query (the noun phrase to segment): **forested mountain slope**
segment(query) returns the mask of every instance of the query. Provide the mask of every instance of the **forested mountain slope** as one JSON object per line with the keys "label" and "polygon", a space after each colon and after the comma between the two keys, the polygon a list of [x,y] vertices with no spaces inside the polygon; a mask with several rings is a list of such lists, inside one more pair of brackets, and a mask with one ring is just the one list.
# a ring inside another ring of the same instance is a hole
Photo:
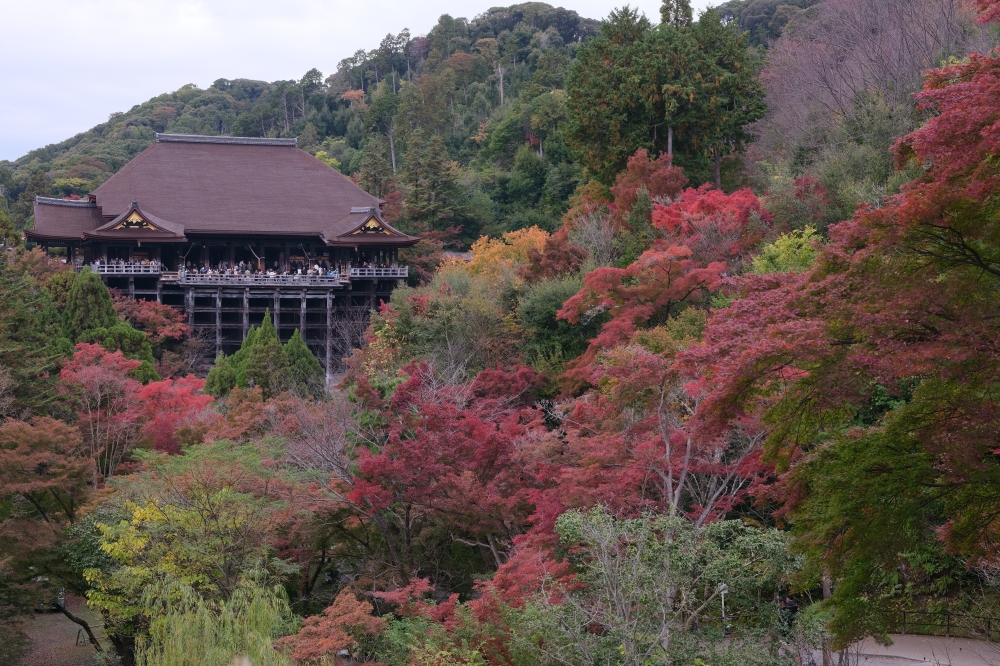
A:
{"label": "forested mountain slope", "polygon": [[[568,10],[534,2],[493,9],[470,20],[444,15],[426,36],[388,35],[377,47],[342,60],[330,77],[313,68],[298,80],[268,82],[219,79],[204,91],[192,84],[139,104],[126,112],[112,114],[108,121],[61,143],[36,150],[0,169],[0,179],[17,225],[30,224],[31,202],[36,194],[64,196],[87,193],[151,143],[155,132],[225,135],[298,137],[300,148],[323,154],[348,175],[362,171],[371,188],[381,194],[381,180],[396,180],[410,144],[421,145],[433,135],[442,137],[444,149],[430,157],[467,166],[479,156],[491,166],[464,175],[463,192],[445,205],[464,210],[453,217],[471,239],[481,230],[501,226],[554,225],[580,177],[558,134],[565,112],[562,91],[568,66],[582,42],[597,33],[598,22]],[[514,163],[518,147],[527,141],[544,160],[521,157],[518,168]],[[368,140],[373,133],[392,136],[392,146]],[[379,103],[379,90],[393,93]],[[366,144],[370,160],[363,164]]]}

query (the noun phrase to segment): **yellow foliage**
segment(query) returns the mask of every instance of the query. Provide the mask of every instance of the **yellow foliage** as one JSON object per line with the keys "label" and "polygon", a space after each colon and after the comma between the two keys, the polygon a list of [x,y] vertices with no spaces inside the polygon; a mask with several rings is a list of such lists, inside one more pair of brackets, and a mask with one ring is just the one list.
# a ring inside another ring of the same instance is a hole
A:
{"label": "yellow foliage", "polygon": [[471,249],[473,257],[464,268],[472,275],[501,276],[515,271],[519,267],[528,263],[529,253],[532,249],[542,253],[546,241],[549,237],[549,233],[535,226],[529,228],[507,233],[500,238],[482,237],[474,243]]}

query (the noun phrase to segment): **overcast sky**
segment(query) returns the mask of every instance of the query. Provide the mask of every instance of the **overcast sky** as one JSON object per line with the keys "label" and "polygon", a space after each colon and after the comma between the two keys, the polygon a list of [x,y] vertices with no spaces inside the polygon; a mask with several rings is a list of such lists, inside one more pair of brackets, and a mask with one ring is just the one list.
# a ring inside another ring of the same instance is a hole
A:
{"label": "overcast sky", "polygon": [[[0,59],[0,159],[16,159],[32,149],[63,140],[106,120],[110,113],[122,110],[190,82],[204,88],[218,78],[248,78],[262,80],[296,79],[313,67],[332,74],[338,61],[361,48],[374,49],[387,33],[409,28],[412,34],[425,34],[442,14],[471,18],[492,6],[515,4],[499,0],[75,0],[0,0],[3,29],[3,55]],[[576,11],[584,17],[601,19],[625,0],[567,0],[549,3]],[[651,18],[658,17],[660,0],[629,0]],[[722,0],[694,0],[693,5],[699,9]]]}

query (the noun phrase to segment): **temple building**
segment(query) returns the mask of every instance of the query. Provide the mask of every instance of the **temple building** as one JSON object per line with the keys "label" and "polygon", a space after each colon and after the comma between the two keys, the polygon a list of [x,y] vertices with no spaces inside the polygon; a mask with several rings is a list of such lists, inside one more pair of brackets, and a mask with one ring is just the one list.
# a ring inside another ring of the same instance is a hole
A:
{"label": "temple building", "polygon": [[395,229],[382,218],[379,201],[336,170],[297,147],[297,139],[280,139],[157,134],[156,141],[83,200],[36,197],[33,228],[24,234],[45,248],[65,248],[67,259],[81,269],[84,265],[101,274],[107,285],[137,299],[155,300],[184,310],[193,329],[215,339],[215,353],[237,351],[251,326],[259,324],[268,310],[284,341],[297,329],[330,373],[340,363],[346,326],[357,328],[358,316],[378,306],[409,273],[399,262],[398,250],[419,240]]}

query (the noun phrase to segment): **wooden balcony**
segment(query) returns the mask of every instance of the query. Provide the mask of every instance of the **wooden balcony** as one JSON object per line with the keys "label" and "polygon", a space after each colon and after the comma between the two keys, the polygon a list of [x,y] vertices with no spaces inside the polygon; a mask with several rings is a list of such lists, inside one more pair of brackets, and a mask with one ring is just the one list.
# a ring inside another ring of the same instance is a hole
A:
{"label": "wooden balcony", "polygon": [[394,278],[398,279],[408,277],[408,266],[400,266],[402,267],[375,268],[353,267],[349,269],[349,278]]}
{"label": "wooden balcony", "polygon": [[340,286],[343,281],[342,275],[336,271],[328,275],[278,275],[256,274],[246,275],[218,273],[203,274],[192,271],[179,271],[177,275],[177,281],[180,285],[213,286],[279,286],[290,287],[331,286]]}
{"label": "wooden balcony", "polygon": [[108,262],[94,262],[88,265],[92,271],[104,275],[160,275],[162,271],[160,263],[150,262],[120,261],[112,261]]}

